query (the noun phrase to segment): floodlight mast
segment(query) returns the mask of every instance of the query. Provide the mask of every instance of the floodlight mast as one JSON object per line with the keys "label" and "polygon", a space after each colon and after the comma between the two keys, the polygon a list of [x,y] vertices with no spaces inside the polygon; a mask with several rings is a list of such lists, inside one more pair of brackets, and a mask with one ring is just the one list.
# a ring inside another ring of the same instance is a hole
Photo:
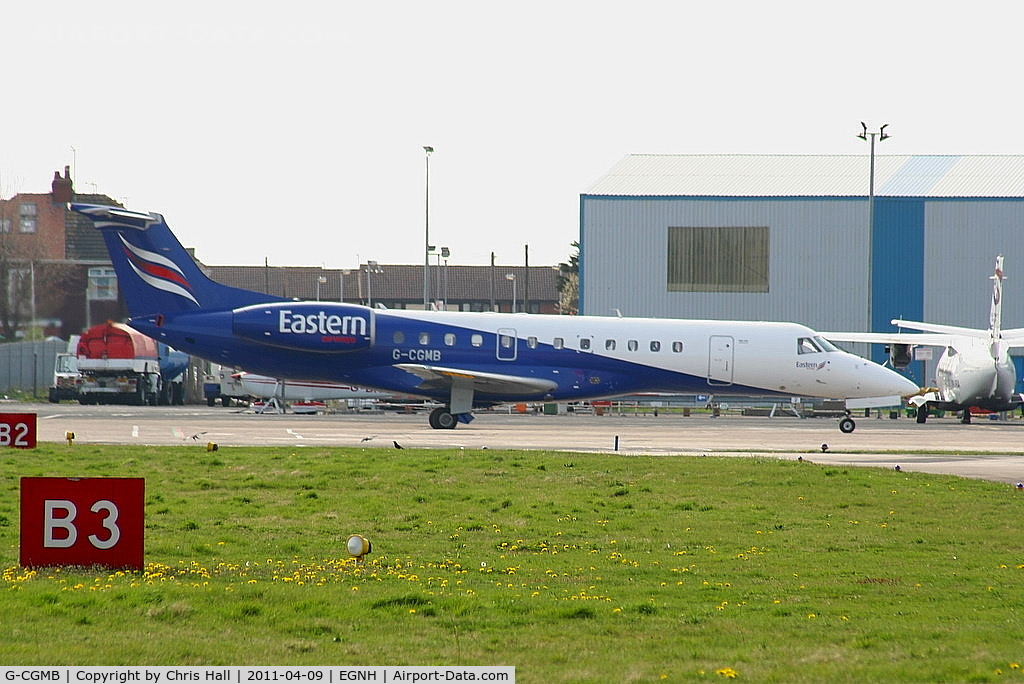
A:
{"label": "floodlight mast", "polygon": [[856,136],[863,140],[869,141],[869,182],[868,205],[868,287],[867,310],[868,328],[870,332],[874,330],[872,299],[874,266],[873,262],[874,248],[874,221],[875,189],[875,148],[876,136],[879,142],[892,137],[884,132],[888,124],[883,124],[878,131],[869,131],[867,125],[862,121],[862,132]]}
{"label": "floodlight mast", "polygon": [[429,310],[430,282],[429,256],[431,250],[430,246],[429,231],[429,159],[434,150],[432,146],[424,146],[426,168],[425,173],[425,244],[424,267],[423,304],[424,310]]}

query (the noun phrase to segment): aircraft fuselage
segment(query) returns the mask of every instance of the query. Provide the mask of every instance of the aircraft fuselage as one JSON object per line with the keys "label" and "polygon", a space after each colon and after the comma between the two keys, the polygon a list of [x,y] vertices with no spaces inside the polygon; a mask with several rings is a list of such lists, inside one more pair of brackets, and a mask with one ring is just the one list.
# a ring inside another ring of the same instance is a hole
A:
{"label": "aircraft fuselage", "polygon": [[[344,382],[445,400],[448,386],[433,388],[406,367],[421,366],[464,369],[487,374],[515,374],[535,383],[537,399],[565,401],[650,391],[751,395],[806,396],[829,398],[872,397],[893,394],[893,374],[859,357],[835,349],[815,348],[815,332],[796,323],[712,321],[392,310],[374,310],[356,305],[319,302],[273,302],[228,311],[184,313],[133,318],[131,324],[145,333],[191,354],[256,373],[299,380]],[[498,387],[492,391],[477,388],[477,405],[523,399],[523,390],[507,391]],[[905,391],[915,390],[908,381]]]}
{"label": "aircraft fuselage", "polygon": [[959,340],[956,348],[946,347],[936,365],[936,384],[939,391],[939,400],[931,403],[938,409],[957,410],[967,407],[974,407],[994,411],[1013,410],[1019,403],[1014,392],[1016,381],[1016,370],[1010,355],[1003,355],[998,359],[993,357],[988,340],[964,338]]}

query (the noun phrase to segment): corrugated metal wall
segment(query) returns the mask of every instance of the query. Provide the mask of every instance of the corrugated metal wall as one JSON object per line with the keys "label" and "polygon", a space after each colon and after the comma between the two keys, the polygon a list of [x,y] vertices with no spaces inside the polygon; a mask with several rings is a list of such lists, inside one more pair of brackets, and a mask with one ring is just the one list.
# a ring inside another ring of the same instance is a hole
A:
{"label": "corrugated metal wall", "polygon": [[[867,327],[868,255],[867,204],[864,200],[770,199],[721,198],[717,199],[583,197],[581,232],[584,314],[613,315],[617,309],[625,316],[796,321],[821,330],[863,330]],[[769,293],[703,293],[667,291],[667,228],[671,226],[769,226],[771,230]]]}
{"label": "corrugated metal wall", "polygon": [[30,393],[34,391],[40,396],[46,396],[53,379],[54,365],[57,353],[66,351],[68,342],[60,340],[46,340],[48,341],[12,343],[0,345],[0,392],[5,393],[16,390]]}
{"label": "corrugated metal wall", "polygon": [[[620,309],[622,315],[761,320],[794,320],[822,330],[867,331],[868,287],[867,201],[863,199],[717,199],[584,197],[581,224],[584,314],[609,315]],[[876,330],[886,330],[889,319],[897,317],[981,328],[987,327],[993,265],[997,253],[1005,256],[1004,327],[1024,327],[1024,200],[877,198],[873,277],[874,287],[872,306]],[[771,230],[771,274],[768,294],[667,292],[667,227],[682,226],[768,225]]]}
{"label": "corrugated metal wall", "polygon": [[992,287],[989,277],[992,273],[996,256],[1003,253],[1005,274],[1002,321],[1005,328],[1024,327],[1024,200],[931,200],[926,203],[926,230],[923,259],[925,288],[924,313],[926,320],[948,324],[987,329]]}

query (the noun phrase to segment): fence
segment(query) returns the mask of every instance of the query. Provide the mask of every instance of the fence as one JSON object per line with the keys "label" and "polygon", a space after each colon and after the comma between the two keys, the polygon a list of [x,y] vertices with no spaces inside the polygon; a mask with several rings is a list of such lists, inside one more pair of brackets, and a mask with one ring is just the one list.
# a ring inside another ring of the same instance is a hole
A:
{"label": "fence", "polygon": [[9,343],[0,345],[0,394],[15,391],[29,393],[39,396],[45,396],[52,381],[56,355],[67,350],[67,342],[59,339],[51,339],[46,341]]}

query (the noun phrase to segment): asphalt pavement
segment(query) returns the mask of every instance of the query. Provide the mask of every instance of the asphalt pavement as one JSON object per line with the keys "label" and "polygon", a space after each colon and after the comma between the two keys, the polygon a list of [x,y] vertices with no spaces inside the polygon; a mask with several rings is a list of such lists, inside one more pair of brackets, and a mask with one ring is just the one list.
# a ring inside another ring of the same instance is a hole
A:
{"label": "asphalt pavement", "polygon": [[200,406],[152,407],[82,406],[73,403],[35,404],[0,401],[0,413],[35,412],[40,442],[64,442],[67,431],[75,434],[74,444],[120,444],[197,446],[243,446],[344,447],[423,448],[559,450],[606,453],[610,456],[653,455],[763,456],[809,460],[815,463],[900,469],[907,472],[943,473],[1015,484],[1024,480],[1024,419],[995,420],[977,416],[971,425],[962,425],[955,417],[931,418],[924,426],[904,417],[858,417],[854,433],[840,433],[837,418],[798,418],[790,414],[767,417],[698,413],[692,415],[615,412],[598,414],[517,414],[506,411],[480,412],[472,423],[449,430],[431,430],[424,413],[255,414],[250,409]]}

